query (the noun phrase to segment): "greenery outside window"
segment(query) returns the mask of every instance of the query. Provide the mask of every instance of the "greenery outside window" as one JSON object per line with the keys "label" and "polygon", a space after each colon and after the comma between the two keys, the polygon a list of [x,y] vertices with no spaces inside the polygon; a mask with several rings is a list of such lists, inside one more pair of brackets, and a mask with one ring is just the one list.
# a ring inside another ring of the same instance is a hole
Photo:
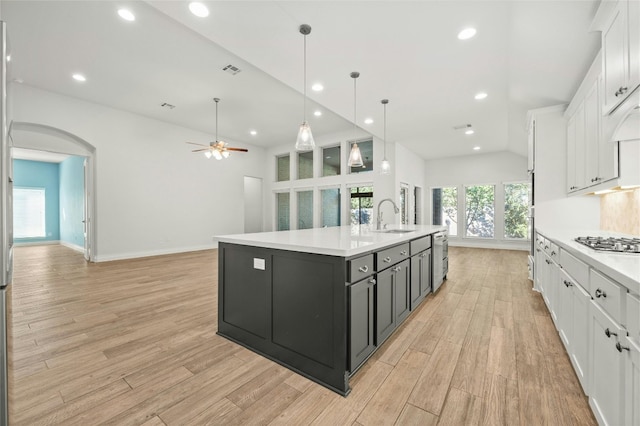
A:
{"label": "greenery outside window", "polygon": [[322,227],[340,226],[341,222],[341,208],[340,204],[341,200],[341,193],[340,188],[327,188],[320,191],[321,195],[322,221]]}
{"label": "greenery outside window", "polygon": [[313,203],[313,190],[308,190],[304,191],[297,191],[298,223],[298,229],[306,229],[313,228],[313,218],[314,214]]}
{"label": "greenery outside window", "polygon": [[289,192],[281,192],[276,194],[277,231],[290,230],[290,196]]}
{"label": "greenery outside window", "polygon": [[495,210],[494,206],[495,196],[495,189],[494,185],[476,185],[465,187],[465,237],[490,238],[494,238],[494,222]]}
{"label": "greenery outside window", "polygon": [[304,152],[298,153],[298,179],[304,179],[313,178],[313,151]]}
{"label": "greenery outside window", "polygon": [[350,188],[350,219],[352,225],[367,224],[371,224],[373,220],[373,186],[362,187],[354,187]]}
{"label": "greenery outside window", "polygon": [[528,239],[530,234],[529,230],[530,224],[528,211],[529,209],[529,203],[530,183],[510,183],[504,185],[505,202],[504,209],[504,237],[508,239]]}
{"label": "greenery outside window", "polygon": [[290,180],[290,154],[279,156],[276,157],[276,182],[286,181]]}
{"label": "greenery outside window", "polygon": [[433,188],[432,193],[432,204],[433,208],[432,221],[432,225],[442,225],[447,226],[450,236],[458,236],[458,201],[457,197],[458,193],[457,187],[443,187],[441,188]]}
{"label": "greenery outside window", "polygon": [[339,146],[330,147],[322,148],[322,162],[323,166],[322,171],[322,176],[333,176],[341,174],[341,147]]}

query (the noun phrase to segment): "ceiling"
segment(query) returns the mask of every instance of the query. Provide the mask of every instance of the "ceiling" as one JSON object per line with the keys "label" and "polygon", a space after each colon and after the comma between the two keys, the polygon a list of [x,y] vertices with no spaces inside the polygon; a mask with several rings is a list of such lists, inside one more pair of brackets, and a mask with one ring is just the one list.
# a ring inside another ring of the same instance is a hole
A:
{"label": "ceiling", "polygon": [[[204,1],[211,13],[206,19],[190,14],[187,1],[19,1],[2,1],[0,9],[7,28],[12,58],[9,68],[10,79],[58,93],[114,107],[215,135],[214,97],[220,97],[219,135],[237,143],[267,147],[293,143],[303,116],[303,38],[297,27],[305,22],[313,27],[307,39],[307,86],[319,81],[325,86],[323,92],[308,91],[307,117],[316,139],[332,133],[349,131],[353,125],[353,81],[348,74],[359,70],[356,124],[377,137],[383,137],[383,97],[391,100],[387,106],[387,142],[401,144],[426,159],[508,150],[526,156],[526,110],[569,102],[600,47],[599,34],[587,32],[599,1],[521,1]],[[456,34],[468,25],[477,28],[477,36],[469,40],[458,40]],[[115,12],[125,6],[137,16],[134,22],[125,22]],[[476,133],[469,135],[452,127],[471,123]],[[85,74],[88,81],[79,84],[70,77],[75,71]],[[234,76],[221,69],[230,64],[242,69]],[[489,94],[482,102],[473,99],[480,90]],[[322,117],[312,116],[314,110],[322,110]],[[364,124],[365,117],[375,120],[371,125]],[[176,108],[160,107],[165,101]]]}

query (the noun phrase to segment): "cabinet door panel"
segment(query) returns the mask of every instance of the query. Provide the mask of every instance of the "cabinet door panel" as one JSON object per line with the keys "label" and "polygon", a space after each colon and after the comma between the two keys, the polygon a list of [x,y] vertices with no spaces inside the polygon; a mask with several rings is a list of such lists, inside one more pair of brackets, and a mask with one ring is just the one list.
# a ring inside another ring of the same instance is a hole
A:
{"label": "cabinet door panel", "polygon": [[574,281],[574,285],[571,288],[573,295],[571,326],[572,332],[570,358],[583,389],[586,395],[590,395],[588,378],[590,329],[589,322],[589,310],[591,302],[591,297],[587,291]]}
{"label": "cabinet door panel", "polygon": [[349,370],[352,372],[359,367],[362,362],[372,353],[375,348],[374,333],[374,305],[375,279],[369,278],[349,286],[350,308],[350,366]]}
{"label": "cabinet door panel", "polygon": [[625,33],[626,19],[624,7],[626,7],[626,1],[620,0],[615,10],[608,25],[604,30],[602,34],[603,65],[604,97],[605,113],[607,113],[622,99],[620,95],[616,96],[620,88],[624,86],[625,80],[625,70],[627,62]]}
{"label": "cabinet door panel", "polygon": [[396,323],[398,325],[405,319],[407,318],[410,312],[410,270],[409,272],[410,264],[409,260],[405,260],[393,268],[395,273],[395,301]]}
{"label": "cabinet door panel", "polygon": [[394,274],[391,268],[377,274],[376,295],[376,345],[380,345],[392,332],[395,328],[395,301]]}
{"label": "cabinet door panel", "polygon": [[630,349],[626,356],[625,377],[627,377],[625,391],[625,399],[626,420],[625,424],[632,425],[640,425],[640,347],[636,346],[634,343],[627,339],[626,346]]}
{"label": "cabinet door panel", "polygon": [[421,264],[421,276],[420,287],[422,296],[425,297],[430,292],[432,288],[431,283],[432,274],[431,273],[431,248],[422,254],[423,258]]}

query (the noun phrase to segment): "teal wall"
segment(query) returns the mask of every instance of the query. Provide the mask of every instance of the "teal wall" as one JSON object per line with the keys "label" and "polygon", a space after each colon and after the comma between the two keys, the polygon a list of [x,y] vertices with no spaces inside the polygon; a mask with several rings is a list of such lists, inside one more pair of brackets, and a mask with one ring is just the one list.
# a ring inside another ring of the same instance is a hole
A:
{"label": "teal wall", "polygon": [[84,218],[84,157],[70,157],[59,164],[59,198],[60,208],[59,213],[60,241],[68,243],[78,247],[84,247],[84,227],[82,222]]}
{"label": "teal wall", "polygon": [[23,160],[13,160],[14,172],[14,187],[45,188],[45,224],[46,238],[16,238],[14,242],[56,241],[60,239],[59,220],[59,165],[56,163],[51,163]]}

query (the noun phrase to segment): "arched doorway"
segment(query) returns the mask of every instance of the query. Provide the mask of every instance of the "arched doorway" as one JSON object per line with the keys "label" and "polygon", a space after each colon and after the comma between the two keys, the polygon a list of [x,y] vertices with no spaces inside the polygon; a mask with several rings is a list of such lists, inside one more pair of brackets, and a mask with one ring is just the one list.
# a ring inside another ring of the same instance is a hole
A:
{"label": "arched doorway", "polygon": [[13,159],[13,148],[19,148],[84,157],[84,210],[83,214],[84,250],[84,258],[89,261],[94,261],[97,255],[96,238],[97,223],[96,212],[96,181],[95,177],[96,161],[96,148],[85,140],[67,131],[43,124],[13,121],[10,125],[9,132],[9,142],[11,155]]}

